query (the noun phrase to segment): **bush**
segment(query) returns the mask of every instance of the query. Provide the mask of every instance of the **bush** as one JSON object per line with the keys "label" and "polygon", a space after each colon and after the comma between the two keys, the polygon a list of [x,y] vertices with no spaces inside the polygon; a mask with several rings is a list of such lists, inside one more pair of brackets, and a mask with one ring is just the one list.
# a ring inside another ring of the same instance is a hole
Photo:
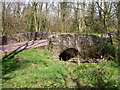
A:
{"label": "bush", "polygon": [[[99,45],[91,46],[91,47],[87,49],[82,52],[82,56],[85,58],[94,58],[99,59],[100,58],[112,59],[116,57],[116,48],[113,46],[109,44],[105,45],[103,45],[97,44]],[[101,56],[102,56],[103,57],[101,57]]]}

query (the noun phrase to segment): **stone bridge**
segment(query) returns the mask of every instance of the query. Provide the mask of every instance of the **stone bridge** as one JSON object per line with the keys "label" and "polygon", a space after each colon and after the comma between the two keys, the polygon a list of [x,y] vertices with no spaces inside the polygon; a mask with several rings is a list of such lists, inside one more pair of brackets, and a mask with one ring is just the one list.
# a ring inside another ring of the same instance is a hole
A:
{"label": "stone bridge", "polygon": [[101,37],[96,35],[79,34],[73,34],[69,33],[71,34],[67,33],[69,34],[61,34],[51,35],[48,37],[49,45],[48,44],[49,50],[53,56],[54,59],[58,59],[62,60],[61,59],[66,61],[67,60],[76,56],[82,56],[83,52],[84,51],[89,48],[92,47],[97,46],[95,45],[100,45],[101,42],[102,44]]}
{"label": "stone bridge", "polygon": [[[88,56],[96,56],[96,57],[100,56],[101,53],[96,53],[101,47],[105,47],[104,46],[106,42],[104,42],[103,38],[107,38],[105,35],[105,37],[102,35],[92,35],[82,34],[68,33],[64,33],[46,32],[33,32],[31,33],[24,33],[12,35],[5,36],[1,36],[0,39],[0,49],[1,47],[0,53],[5,52],[11,52],[16,50],[20,50],[25,47],[28,48],[33,48],[42,46],[46,46],[46,44],[49,48],[49,50],[53,56],[54,59],[66,60],[65,61],[70,59],[71,58],[76,57],[78,58],[82,57],[82,58],[86,57],[87,53],[86,53],[90,48],[90,53],[88,53]],[[100,48],[99,48],[95,46],[99,46]],[[26,45],[28,46],[25,46]],[[102,50],[103,52],[103,49]]]}

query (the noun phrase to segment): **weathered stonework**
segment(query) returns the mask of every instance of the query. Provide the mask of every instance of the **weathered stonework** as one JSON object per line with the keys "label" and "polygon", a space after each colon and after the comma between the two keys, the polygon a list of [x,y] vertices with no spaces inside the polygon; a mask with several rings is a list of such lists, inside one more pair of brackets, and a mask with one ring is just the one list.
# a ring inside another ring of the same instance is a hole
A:
{"label": "weathered stonework", "polygon": [[48,38],[49,44],[48,46],[50,51],[53,56],[54,59],[59,59],[59,57],[60,53],[69,48],[74,48],[80,52],[81,54],[82,50],[84,50],[90,47],[91,46],[93,46],[99,44],[101,41],[100,37],[95,35],[78,34],[57,34],[55,35],[50,35]]}
{"label": "weathered stonework", "polygon": [[37,40],[47,39],[48,36],[52,34],[57,34],[54,32],[31,32],[27,33],[21,33],[12,35],[4,36],[0,36],[0,45],[4,45],[9,44],[17,43],[26,41]]}

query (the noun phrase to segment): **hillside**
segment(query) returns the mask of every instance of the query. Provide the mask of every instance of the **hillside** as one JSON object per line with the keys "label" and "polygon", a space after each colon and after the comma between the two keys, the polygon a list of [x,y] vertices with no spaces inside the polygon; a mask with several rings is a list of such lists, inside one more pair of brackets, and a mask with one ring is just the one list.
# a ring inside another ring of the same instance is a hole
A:
{"label": "hillside", "polygon": [[2,83],[3,88],[84,88],[113,88],[117,90],[118,88],[118,66],[115,61],[116,60],[111,60],[106,62],[98,63],[83,63],[77,64],[79,63],[73,63],[65,61],[53,60],[50,55],[47,48],[39,48],[35,49],[31,49],[20,52],[14,56],[8,56],[8,60],[6,60],[2,61],[2,75],[3,73],[2,80],[3,80]]}

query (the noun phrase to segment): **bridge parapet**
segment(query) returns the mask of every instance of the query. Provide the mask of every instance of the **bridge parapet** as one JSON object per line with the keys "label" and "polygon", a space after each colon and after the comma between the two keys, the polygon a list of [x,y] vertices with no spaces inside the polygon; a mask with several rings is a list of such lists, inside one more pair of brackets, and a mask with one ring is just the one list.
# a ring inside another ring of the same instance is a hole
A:
{"label": "bridge parapet", "polygon": [[40,40],[47,39],[48,36],[54,34],[59,34],[55,32],[29,32],[27,33],[20,33],[12,35],[6,35],[8,36],[4,35],[6,36],[0,36],[0,45],[5,45],[10,44],[23,42],[27,41],[36,40]]}

